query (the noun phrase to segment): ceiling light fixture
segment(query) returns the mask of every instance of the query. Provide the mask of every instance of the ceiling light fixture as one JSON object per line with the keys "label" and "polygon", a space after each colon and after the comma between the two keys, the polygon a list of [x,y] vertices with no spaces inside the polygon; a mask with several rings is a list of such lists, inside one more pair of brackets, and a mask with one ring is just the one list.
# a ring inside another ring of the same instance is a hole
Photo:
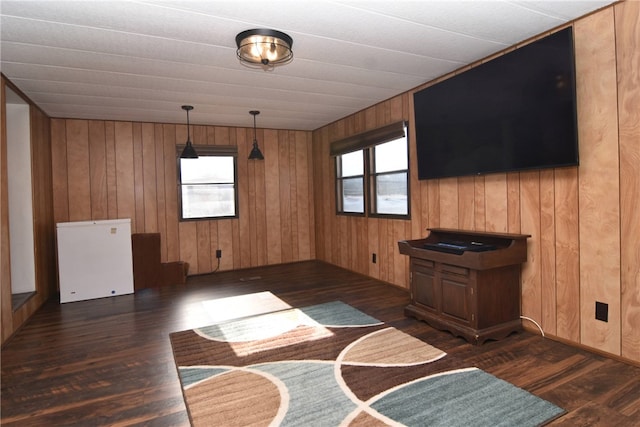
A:
{"label": "ceiling light fixture", "polygon": [[189,120],[189,111],[193,110],[194,107],[189,105],[183,105],[181,108],[187,112],[187,125],[188,135],[185,147],[180,156],[180,158],[189,159],[197,159],[198,156],[194,148],[190,139]]}
{"label": "ceiling light fixture", "polygon": [[261,67],[265,69],[273,69],[274,66],[285,64],[291,61],[293,57],[292,47],[293,41],[290,36],[280,31],[269,29],[252,29],[241,32],[236,36],[237,52],[238,57],[243,64],[253,67]]}
{"label": "ceiling light fixture", "polygon": [[256,115],[260,114],[260,111],[256,111],[254,110],[249,112],[253,116],[254,122],[254,134],[253,147],[248,158],[249,159],[263,160],[265,158],[264,157],[259,148],[258,145],[256,134]]}

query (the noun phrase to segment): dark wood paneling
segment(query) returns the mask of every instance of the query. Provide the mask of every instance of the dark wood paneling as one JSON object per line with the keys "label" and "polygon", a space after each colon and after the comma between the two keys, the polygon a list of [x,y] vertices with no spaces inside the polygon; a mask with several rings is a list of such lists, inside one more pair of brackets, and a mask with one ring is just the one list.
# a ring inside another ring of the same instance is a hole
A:
{"label": "dark wood paneling", "polygon": [[[573,23],[576,51],[578,114],[581,166],[553,170],[496,174],[472,178],[455,178],[421,181],[417,179],[416,144],[412,120],[412,90],[314,131],[316,258],[407,288],[407,266],[402,274],[394,253],[396,241],[424,237],[429,226],[530,234],[529,258],[523,269],[522,312],[542,325],[547,334],[640,361],[640,291],[638,259],[640,220],[637,195],[640,187],[640,128],[637,121],[640,92],[638,81],[639,59],[637,46],[640,27],[640,11],[637,2],[621,2]],[[404,228],[396,226],[395,220],[373,219],[351,221],[335,214],[335,171],[328,149],[332,141],[390,123],[392,118],[409,120],[411,217]],[[595,300],[609,303],[609,323],[594,320]],[[371,264],[371,254],[376,251],[378,264]],[[417,89],[431,85],[450,76],[444,76]],[[525,326],[535,329],[535,324],[526,321]],[[454,72],[459,74],[476,64]]]}
{"label": "dark wood paneling", "polygon": [[302,131],[258,130],[258,139],[265,156],[265,161],[251,161],[247,159],[253,139],[250,129],[209,126],[193,126],[192,139],[195,145],[213,144],[238,146],[238,172],[239,218],[230,220],[182,222],[178,219],[176,143],[186,139],[186,125],[54,119],[52,130],[54,153],[53,164],[57,221],[132,218],[132,232],[161,232],[162,262],[182,260],[188,262],[190,274],[208,273],[219,267],[214,251],[221,249],[223,253],[219,269],[225,270],[312,259],[315,255],[315,232],[311,204],[313,200],[311,133]]}

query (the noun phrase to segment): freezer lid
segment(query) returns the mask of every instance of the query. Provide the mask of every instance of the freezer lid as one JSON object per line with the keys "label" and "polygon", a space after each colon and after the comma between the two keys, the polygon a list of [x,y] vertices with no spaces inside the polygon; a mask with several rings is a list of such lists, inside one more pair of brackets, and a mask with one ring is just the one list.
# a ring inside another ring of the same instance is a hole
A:
{"label": "freezer lid", "polygon": [[57,223],[56,226],[59,228],[72,227],[93,226],[98,225],[111,226],[127,224],[131,224],[131,218],[126,219],[104,220],[88,221],[66,222]]}

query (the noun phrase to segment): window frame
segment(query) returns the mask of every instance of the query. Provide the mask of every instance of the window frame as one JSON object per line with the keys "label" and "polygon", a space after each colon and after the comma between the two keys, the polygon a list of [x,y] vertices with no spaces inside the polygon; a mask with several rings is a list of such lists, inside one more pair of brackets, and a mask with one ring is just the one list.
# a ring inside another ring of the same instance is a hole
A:
{"label": "window frame", "polygon": [[[177,186],[178,210],[178,218],[180,222],[221,220],[239,218],[239,209],[238,190],[239,186],[238,179],[238,150],[236,146],[213,146],[193,145],[199,157],[232,157],[233,165],[233,181],[234,215],[206,216],[190,218],[183,217],[183,203],[182,190],[183,186],[182,182],[181,163],[180,155],[186,145],[176,145],[176,166],[177,174],[176,178]],[[216,184],[227,185],[232,183],[223,183],[213,182],[209,184]]]}
{"label": "window frame", "polygon": [[[334,170],[335,187],[336,215],[409,220],[411,219],[409,141],[406,121],[401,121],[333,142],[330,146],[330,155],[335,158],[334,162],[335,172]],[[345,212],[342,199],[343,193],[343,182],[345,178],[341,176],[341,156],[360,150],[363,150],[363,189],[364,201],[363,212]],[[402,173],[406,174],[407,202],[407,214],[387,213],[379,213],[377,203],[377,177],[385,175],[392,175]],[[406,145],[406,169],[400,169],[392,171],[376,172],[375,150],[378,145],[404,138]]]}
{"label": "window frame", "polygon": [[[369,217],[380,218],[410,219],[410,180],[409,157],[409,143],[408,138],[405,134],[405,140],[407,151],[407,155],[406,162],[407,168],[381,172],[378,172],[376,168],[375,155],[375,149],[380,145],[396,140],[387,141],[376,144],[369,148],[369,176]],[[407,201],[406,206],[407,210],[407,214],[389,213],[379,213],[377,207],[377,177],[387,175],[396,175],[402,173],[406,174],[406,193]]]}
{"label": "window frame", "polygon": [[[366,170],[366,151],[362,148],[362,158],[363,166],[361,175],[356,175],[342,176],[341,172],[342,156],[348,154],[356,152],[361,150],[352,151],[335,156],[335,164],[336,172],[335,176],[336,182],[335,194],[336,202],[336,214],[363,217],[367,215],[367,199],[366,195],[368,191],[367,187]],[[343,194],[344,190],[343,181],[350,179],[357,179],[357,178],[361,179],[362,183],[363,197],[362,212],[344,211]]]}

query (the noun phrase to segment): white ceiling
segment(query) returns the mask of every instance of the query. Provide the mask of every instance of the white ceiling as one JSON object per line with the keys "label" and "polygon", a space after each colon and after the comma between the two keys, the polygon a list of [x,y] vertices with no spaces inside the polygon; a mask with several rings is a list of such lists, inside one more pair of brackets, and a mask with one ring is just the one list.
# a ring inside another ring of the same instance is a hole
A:
{"label": "white ceiling", "polygon": [[[52,117],[180,123],[187,121],[182,104],[192,104],[195,108],[190,114],[191,123],[249,127],[254,124],[248,110],[260,110],[257,127],[312,130],[413,88],[442,75],[609,4],[612,0],[477,0],[473,1],[381,0],[331,0],[103,1],[1,1],[1,71],[22,91]],[[294,62],[268,71],[243,67],[236,58],[235,35],[250,28],[271,28],[286,32],[293,38]]]}

